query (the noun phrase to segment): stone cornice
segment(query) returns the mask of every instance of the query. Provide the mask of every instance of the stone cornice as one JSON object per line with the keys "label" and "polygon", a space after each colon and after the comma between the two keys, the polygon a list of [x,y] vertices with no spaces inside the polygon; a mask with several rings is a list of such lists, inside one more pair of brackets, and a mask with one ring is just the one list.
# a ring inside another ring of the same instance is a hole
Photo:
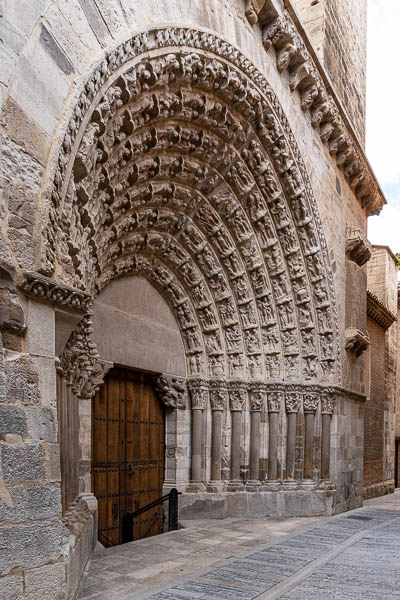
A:
{"label": "stone cornice", "polygon": [[289,72],[289,86],[292,91],[299,90],[301,109],[309,114],[312,125],[319,134],[336,164],[342,171],[350,186],[369,216],[379,214],[386,201],[349,118],[324,67],[321,63],[298,16],[290,0],[284,0],[284,11],[278,7],[275,0],[252,0],[246,3],[247,14],[251,5],[254,9],[250,20],[251,24],[255,24],[254,13],[258,15],[263,31],[263,42],[267,52],[272,46],[276,53],[277,67],[280,73]]}
{"label": "stone cornice", "polygon": [[386,305],[379,300],[378,297],[368,290],[367,291],[367,316],[379,326],[386,331],[397,319],[395,315],[386,307]]}
{"label": "stone cornice", "polygon": [[27,296],[59,306],[82,314],[86,313],[92,302],[92,298],[89,294],[48,277],[35,272],[24,273],[22,281],[19,286],[20,288]]}

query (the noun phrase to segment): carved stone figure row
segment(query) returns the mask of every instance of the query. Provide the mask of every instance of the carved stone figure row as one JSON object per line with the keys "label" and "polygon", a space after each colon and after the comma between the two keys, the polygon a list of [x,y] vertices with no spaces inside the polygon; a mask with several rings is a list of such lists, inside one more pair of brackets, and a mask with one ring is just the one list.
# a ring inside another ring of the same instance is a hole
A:
{"label": "carved stone figure row", "polygon": [[336,401],[336,394],[334,389],[317,386],[290,386],[269,384],[265,382],[250,382],[221,379],[202,379],[190,378],[188,382],[192,400],[192,410],[206,410],[209,404],[212,411],[219,410],[243,411],[248,405],[249,411],[258,411],[277,412],[296,413],[300,411],[316,413],[319,408],[322,414],[333,414]]}

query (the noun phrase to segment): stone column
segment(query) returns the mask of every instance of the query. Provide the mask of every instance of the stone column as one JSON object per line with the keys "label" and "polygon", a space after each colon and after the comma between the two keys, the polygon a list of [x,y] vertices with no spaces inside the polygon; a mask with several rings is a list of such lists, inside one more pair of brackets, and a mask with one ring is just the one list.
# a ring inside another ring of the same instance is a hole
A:
{"label": "stone column", "polygon": [[281,486],[281,482],[278,478],[278,463],[277,459],[278,447],[278,432],[279,414],[284,398],[284,394],[279,391],[268,392],[269,431],[268,458],[268,479],[265,488],[271,491],[275,491],[279,490]]}
{"label": "stone column", "polygon": [[320,487],[327,488],[331,488],[332,484],[330,480],[330,442],[331,420],[335,405],[335,401],[334,397],[327,393],[323,393],[321,397],[322,432],[321,437],[321,478]]}
{"label": "stone column", "polygon": [[192,465],[191,481],[187,488],[187,492],[200,492],[205,491],[202,463],[203,414],[207,405],[208,389],[208,382],[205,380],[190,380],[189,384],[191,395],[192,421],[192,442],[191,446],[192,454]]}
{"label": "stone column", "polygon": [[287,434],[286,457],[286,479],[284,482],[284,489],[290,490],[298,488],[299,484],[295,479],[295,454],[296,436],[297,416],[302,400],[302,394],[298,392],[287,392],[285,396],[285,402],[287,417]]}
{"label": "stone column", "polygon": [[228,485],[228,491],[237,491],[243,489],[244,486],[240,476],[240,446],[241,428],[242,412],[245,405],[246,397],[246,391],[247,385],[243,382],[230,383],[229,396],[232,423],[231,434],[231,479]]}
{"label": "stone column", "polygon": [[222,443],[222,415],[227,403],[227,386],[225,380],[214,380],[210,382],[210,403],[212,414],[211,458],[211,479],[207,487],[207,491],[214,492],[223,491],[224,485],[221,479],[221,465]]}
{"label": "stone column", "polygon": [[315,489],[317,485],[313,478],[313,446],[314,426],[315,414],[317,410],[319,402],[319,396],[315,393],[305,393],[303,402],[305,419],[304,455],[303,479],[302,482],[301,487],[305,489]]}
{"label": "stone column", "polygon": [[265,399],[265,386],[262,384],[252,384],[250,391],[250,409],[251,413],[250,434],[250,479],[247,483],[246,488],[250,491],[257,491],[261,484],[259,474],[260,444],[260,433],[261,411],[263,410]]}

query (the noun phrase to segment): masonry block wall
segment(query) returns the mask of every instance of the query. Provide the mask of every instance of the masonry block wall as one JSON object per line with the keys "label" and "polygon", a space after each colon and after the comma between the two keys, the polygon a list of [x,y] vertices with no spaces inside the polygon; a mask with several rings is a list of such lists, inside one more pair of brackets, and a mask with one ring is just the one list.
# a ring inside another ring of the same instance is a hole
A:
{"label": "masonry block wall", "polygon": [[371,359],[373,362],[371,370],[371,379],[369,396],[365,404],[364,439],[364,486],[366,487],[377,484],[383,481],[384,430],[385,394],[385,380],[382,375],[385,371],[385,331],[368,318],[368,330],[371,346]]}
{"label": "masonry block wall", "polygon": [[350,117],[361,143],[365,143],[366,84],[366,51],[367,29],[367,0],[294,0],[294,4],[310,36],[311,40],[323,63]]}
{"label": "masonry block wall", "polygon": [[397,267],[395,258],[389,248],[384,246],[373,246],[371,259],[368,264],[368,289],[380,303],[375,311],[370,311],[370,297],[368,301],[368,331],[371,345],[369,353],[370,382],[368,396],[365,407],[364,497],[378,496],[394,490],[396,406],[396,381],[398,377],[397,365],[398,331],[398,324],[395,320],[397,313]]}

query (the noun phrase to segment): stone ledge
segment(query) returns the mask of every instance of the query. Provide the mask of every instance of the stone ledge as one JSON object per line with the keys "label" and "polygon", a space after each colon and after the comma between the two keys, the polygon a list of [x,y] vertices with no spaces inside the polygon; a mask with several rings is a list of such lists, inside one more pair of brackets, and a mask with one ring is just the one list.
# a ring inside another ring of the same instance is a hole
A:
{"label": "stone ledge", "polygon": [[287,491],[283,490],[274,492],[237,492],[233,493],[225,492],[213,494],[209,493],[183,493],[179,498],[179,518],[184,519],[198,519],[213,518],[218,519],[230,517],[258,517],[327,516],[332,515],[335,501],[335,490],[319,490],[307,491],[303,490]]}

